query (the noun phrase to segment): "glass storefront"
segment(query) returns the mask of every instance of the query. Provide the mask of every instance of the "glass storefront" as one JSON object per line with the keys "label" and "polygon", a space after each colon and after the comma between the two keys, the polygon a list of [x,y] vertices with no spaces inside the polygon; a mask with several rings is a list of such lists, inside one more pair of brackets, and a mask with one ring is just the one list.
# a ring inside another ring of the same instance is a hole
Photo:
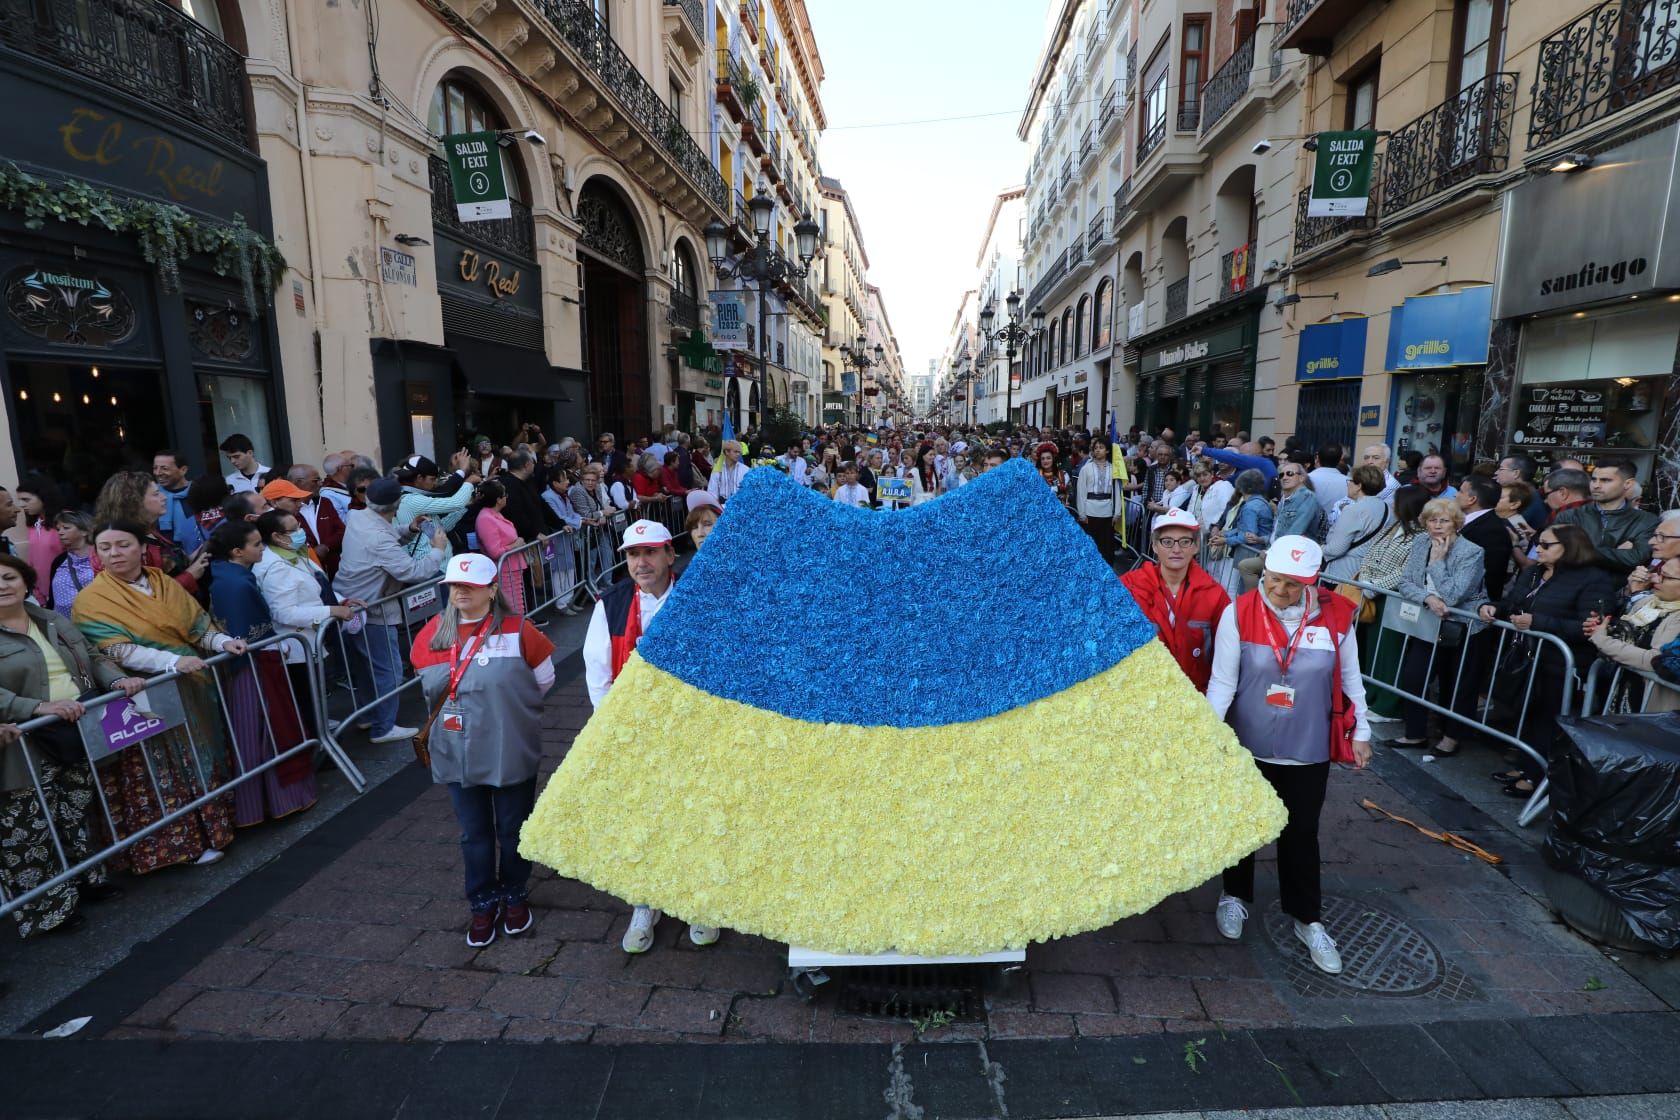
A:
{"label": "glass storefront", "polygon": [[11,399],[8,403],[16,418],[21,463],[25,471],[39,472],[62,481],[75,504],[91,506],[106,478],[121,469],[148,468],[154,451],[170,445],[162,370],[155,367],[135,367],[13,360],[9,365]]}
{"label": "glass storefront", "polygon": [[1482,369],[1476,368],[1433,373],[1399,374],[1393,377],[1393,448],[1396,460],[1403,451],[1416,450],[1426,455],[1439,454],[1447,461],[1449,477],[1457,477],[1468,472],[1474,464],[1474,445],[1482,386]]}

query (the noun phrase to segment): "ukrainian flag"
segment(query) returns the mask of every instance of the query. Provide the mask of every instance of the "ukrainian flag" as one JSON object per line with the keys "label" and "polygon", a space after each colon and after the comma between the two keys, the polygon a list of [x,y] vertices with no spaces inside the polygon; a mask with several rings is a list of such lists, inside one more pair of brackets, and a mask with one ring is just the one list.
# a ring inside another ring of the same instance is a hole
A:
{"label": "ukrainian flag", "polygon": [[541,796],[523,832],[521,852],[615,896],[697,921],[833,952],[938,955],[989,952],[1102,927],[1201,883],[1277,836],[1286,814],[1250,757],[1182,674],[1124,587],[1025,460],[1012,460],[947,496],[891,514],[834,504],[773,470],[753,470]]}

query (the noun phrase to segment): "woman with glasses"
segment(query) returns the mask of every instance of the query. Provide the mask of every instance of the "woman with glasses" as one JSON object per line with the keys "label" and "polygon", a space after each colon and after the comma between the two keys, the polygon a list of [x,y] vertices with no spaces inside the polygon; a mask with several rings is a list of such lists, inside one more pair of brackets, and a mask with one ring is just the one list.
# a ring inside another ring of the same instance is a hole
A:
{"label": "woman with glasses", "polygon": [[1629,574],[1625,587],[1625,592],[1631,602],[1654,590],[1657,585],[1657,576],[1666,561],[1680,557],[1680,509],[1666,512],[1648,540],[1653,557],[1649,565],[1635,567]]}
{"label": "woman with glasses", "polygon": [[[1662,648],[1680,636],[1680,557],[1662,560],[1659,570],[1653,576],[1652,593],[1641,597],[1638,604],[1618,618],[1601,620],[1589,616],[1585,629],[1596,651],[1602,656],[1642,673],[1652,673]],[[1609,710],[1625,710],[1652,713],[1680,710],[1680,689],[1643,685],[1643,700],[1635,698],[1642,686],[1638,680],[1625,680],[1620,691],[1627,703],[1612,703]]]}
{"label": "woman with glasses", "polygon": [[[1586,624],[1591,615],[1607,615],[1616,595],[1612,577],[1596,565],[1596,550],[1589,535],[1578,526],[1552,524],[1539,533],[1536,544],[1538,562],[1517,575],[1499,603],[1480,607],[1481,618],[1507,620],[1518,630],[1551,634],[1568,643],[1578,678],[1584,681],[1596,651],[1586,634]],[[1525,649],[1508,642],[1495,678],[1494,691],[1510,697],[1519,717],[1512,733],[1549,758],[1557,730],[1556,722],[1566,690],[1566,664],[1552,642],[1528,642]],[[1541,774],[1541,768],[1525,754],[1519,754],[1519,770],[1493,774],[1511,797],[1529,798]],[[1529,670],[1518,663],[1531,659],[1534,666],[1531,685]]]}
{"label": "woman with glasses", "polygon": [[1122,575],[1122,580],[1188,678],[1201,692],[1207,689],[1212,669],[1213,641],[1218,621],[1231,600],[1222,585],[1196,563],[1200,526],[1195,517],[1183,510],[1171,509],[1154,518],[1150,537],[1156,564],[1145,564]]}
{"label": "woman with glasses", "polygon": [[[1397,586],[1403,599],[1426,606],[1441,622],[1436,641],[1430,642],[1413,636],[1405,641],[1399,687],[1411,696],[1425,696],[1431,675],[1438,685],[1438,703],[1472,722],[1476,705],[1476,673],[1468,672],[1461,681],[1458,671],[1467,641],[1484,627],[1478,622],[1449,619],[1450,607],[1474,613],[1487,604],[1483,548],[1459,535],[1464,523],[1464,514],[1454,499],[1440,498],[1426,502],[1420,519],[1425,532],[1414,539]],[[1404,704],[1405,736],[1391,741],[1394,747],[1421,747],[1427,745],[1429,709],[1416,701]],[[1453,735],[1444,733],[1433,749],[1438,756],[1456,754],[1460,746]]]}

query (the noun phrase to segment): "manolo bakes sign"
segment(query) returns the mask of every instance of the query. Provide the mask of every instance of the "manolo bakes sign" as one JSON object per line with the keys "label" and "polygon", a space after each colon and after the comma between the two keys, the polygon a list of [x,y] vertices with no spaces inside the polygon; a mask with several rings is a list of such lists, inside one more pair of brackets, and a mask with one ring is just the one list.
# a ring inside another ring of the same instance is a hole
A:
{"label": "manolo bakes sign", "polygon": [[1211,333],[1154,345],[1142,353],[1140,371],[1146,374],[1162,369],[1212,360],[1241,349],[1250,341],[1244,324],[1238,323]]}

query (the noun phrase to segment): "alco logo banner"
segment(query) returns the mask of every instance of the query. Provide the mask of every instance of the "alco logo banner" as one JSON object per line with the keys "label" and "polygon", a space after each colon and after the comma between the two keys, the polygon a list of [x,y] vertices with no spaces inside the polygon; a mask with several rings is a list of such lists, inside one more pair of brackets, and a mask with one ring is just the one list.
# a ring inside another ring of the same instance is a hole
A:
{"label": "alco logo banner", "polygon": [[459,221],[468,222],[511,218],[511,211],[496,130],[447,135],[443,139]]}
{"label": "alco logo banner", "polygon": [[1367,214],[1377,132],[1373,130],[1318,133],[1314,175],[1308,206],[1308,217],[1359,217]]}
{"label": "alco logo banner", "polygon": [[710,299],[713,310],[711,344],[715,350],[747,350],[746,304],[737,292],[710,292]]}

